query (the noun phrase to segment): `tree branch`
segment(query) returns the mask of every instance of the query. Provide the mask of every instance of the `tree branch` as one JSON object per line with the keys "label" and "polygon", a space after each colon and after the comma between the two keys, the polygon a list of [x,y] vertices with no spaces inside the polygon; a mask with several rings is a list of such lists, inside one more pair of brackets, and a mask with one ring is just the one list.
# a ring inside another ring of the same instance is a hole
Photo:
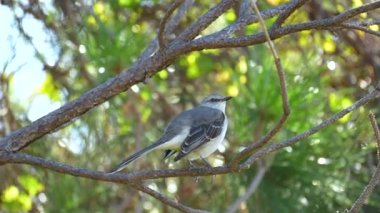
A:
{"label": "tree branch", "polygon": [[[194,22],[167,46],[164,45],[164,38],[166,34],[171,32],[178,25],[179,20],[190,6],[194,0],[187,0],[181,5],[177,5],[165,15],[160,28],[157,39],[152,42],[135,64],[121,74],[90,90],[77,99],[46,115],[23,128],[17,130],[5,137],[0,139],[0,164],[11,163],[27,164],[41,167],[62,173],[96,180],[128,184],[179,210],[188,212],[199,211],[178,203],[151,189],[142,185],[139,181],[149,179],[155,179],[168,177],[197,176],[204,176],[230,173],[249,168],[258,159],[269,152],[273,152],[292,145],[326,127],[352,111],[372,100],[379,94],[379,85],[376,90],[371,92],[347,108],[328,118],[318,125],[298,135],[277,144],[272,144],[258,150],[251,156],[252,152],[266,143],[278,132],[285,122],[290,112],[285,81],[285,75],[277,53],[271,40],[303,30],[341,28],[354,28],[365,31],[362,27],[380,23],[374,20],[359,21],[360,25],[345,22],[359,14],[377,9],[380,5],[379,1],[366,4],[329,18],[281,27],[282,23],[298,8],[304,4],[305,0],[295,0],[260,13],[256,7],[257,15],[243,13],[234,23],[215,33],[195,39],[193,39],[238,1],[236,0],[223,0]],[[29,145],[37,139],[69,123],[89,110],[150,77],[173,62],[179,56],[189,52],[209,48],[241,47],[268,41],[275,61],[280,81],[283,106],[283,115],[273,129],[269,132],[256,143],[249,146],[242,152],[237,155],[230,165],[237,165],[239,167],[229,166],[211,168],[207,167],[184,169],[145,170],[120,174],[112,174],[84,169],[45,159],[16,152]],[[280,16],[269,31],[264,28],[263,33],[258,33],[253,35],[229,38],[231,34],[251,23],[260,21],[261,26],[265,26],[262,20],[276,15]],[[378,182],[379,165],[370,182],[375,178]],[[242,158],[251,155],[243,164],[238,165]],[[170,18],[171,14],[179,6],[178,11],[175,17]],[[163,47],[156,52],[158,42]],[[256,185],[252,183],[253,192]]]}
{"label": "tree branch", "polygon": [[[257,22],[258,22],[258,16],[253,14],[249,14],[245,12],[244,15],[240,16],[237,20],[223,29],[219,31],[212,34],[208,35],[208,37],[212,37],[216,39],[222,38],[223,37],[227,37],[236,32],[242,29],[247,25]],[[283,12],[289,7],[299,0],[293,0],[292,2],[286,3],[270,9],[262,11],[261,14],[262,18],[265,19],[271,18]],[[248,2],[252,0],[247,0]]]}
{"label": "tree branch", "polygon": [[238,208],[241,204],[242,203],[249,199],[256,190],[259,185],[261,182],[265,174],[267,169],[264,161],[259,161],[258,164],[258,170],[256,173],[256,174],[251,183],[244,194],[237,199],[233,204],[229,206],[226,212],[227,213],[232,213],[236,212]]}
{"label": "tree branch", "polygon": [[305,3],[310,0],[302,0],[298,1],[294,1],[296,2],[289,7],[282,13],[279,16],[272,26],[274,28],[281,27],[281,25],[285,22],[287,18],[299,8],[305,4]]}
{"label": "tree branch", "polygon": [[201,32],[217,19],[220,16],[226,11],[231,8],[234,3],[238,1],[236,0],[222,0],[219,4],[212,8],[210,10],[191,25],[183,32],[178,36],[177,42],[180,42],[189,41],[195,38]]}
{"label": "tree branch", "polygon": [[[130,68],[121,74],[113,78],[89,91],[77,99],[48,114],[26,126],[13,132],[9,135],[0,139],[0,150],[13,151],[18,151],[31,143],[37,139],[49,133],[70,122],[94,107],[102,103],[116,95],[128,89],[133,85],[143,81],[167,66],[179,56],[188,52],[208,48],[239,47],[265,42],[265,34],[259,33],[254,35],[234,38],[225,38],[213,40],[206,36],[190,42],[179,42],[183,39],[190,39],[194,37],[194,33],[202,31],[208,24],[212,23],[215,19],[232,6],[234,1],[230,1],[224,0],[201,17],[178,37],[172,43],[171,47],[159,51],[151,57],[146,58],[142,57]],[[347,11],[339,15],[325,19],[308,22],[300,24],[292,25],[282,28],[271,29],[269,33],[272,40],[288,34],[304,30],[317,29],[327,29],[338,24],[343,21],[363,12],[367,12],[380,7],[380,2],[376,1]],[[192,32],[187,34],[188,30]]]}
{"label": "tree branch", "polygon": [[[377,184],[379,184],[380,180],[380,163],[379,161],[375,171],[368,184],[364,189],[360,196],[359,197],[348,212],[352,213],[356,213],[360,211],[365,202],[369,197],[372,193]],[[376,122],[376,119],[373,113],[370,113],[369,116],[370,120],[375,136],[377,144],[377,153],[379,153],[380,151],[380,132]],[[379,156],[378,155],[378,160],[380,160]]]}
{"label": "tree branch", "polygon": [[200,210],[191,208],[176,201],[168,198],[162,194],[154,190],[149,188],[150,187],[145,186],[141,183],[137,184],[133,184],[132,186],[138,190],[139,190],[147,194],[148,194],[158,200],[178,210],[183,212],[194,213],[208,213],[208,211]]}
{"label": "tree branch", "polygon": [[[0,165],[8,163],[25,164],[41,167],[61,173],[67,174],[80,177],[102,181],[120,183],[132,183],[143,180],[164,178],[171,177],[175,177],[192,176],[190,177],[206,176],[236,172],[232,168],[227,166],[209,168],[211,167],[205,167],[185,169],[172,169],[152,170],[132,171],[134,172],[112,174],[75,167],[61,163],[30,155],[21,153],[16,153],[0,151]],[[243,164],[239,166],[239,170],[247,169],[259,158],[268,153],[276,151],[285,147],[290,146],[328,126],[347,114],[360,107],[377,97],[380,92],[379,90],[374,90],[348,107],[328,118],[320,124],[298,135],[277,144],[273,144],[264,148],[260,149],[255,153]]]}
{"label": "tree branch", "polygon": [[159,27],[158,36],[158,40],[159,48],[163,48],[166,46],[164,37],[165,33],[165,28],[168,20],[172,14],[175,10],[176,9],[185,1],[183,0],[175,0],[170,6],[165,14],[165,15],[161,21]]}
{"label": "tree branch", "polygon": [[[269,29],[270,38],[273,40],[289,34],[307,30],[318,29],[328,29],[332,27],[336,27],[343,22],[361,13],[370,11],[376,9],[380,7],[380,1],[376,1],[368,4],[363,5],[357,8],[352,9],[335,16],[323,19],[297,24],[292,25],[288,25],[284,27],[274,28]],[[265,42],[266,40],[264,33],[258,33],[253,35],[236,37],[231,38],[223,37],[215,37],[215,34],[211,34],[200,38],[198,38],[191,42],[187,50],[188,51],[200,50],[205,49],[227,48],[236,47],[242,47],[246,46]]]}
{"label": "tree branch", "polygon": [[377,152],[378,164],[380,164],[380,131],[376,121],[375,115],[371,112],[369,115],[370,121],[374,132],[377,145]]}
{"label": "tree branch", "polygon": [[257,159],[268,153],[276,151],[292,145],[316,133],[322,129],[330,125],[346,115],[347,114],[353,111],[379,96],[380,92],[378,89],[380,85],[379,83],[376,88],[377,88],[360,99],[348,107],[344,109],[323,121],[318,125],[300,134],[281,142],[276,144],[272,144],[259,150],[246,160],[240,167],[240,169],[245,169],[249,168],[252,163]]}
{"label": "tree branch", "polygon": [[272,41],[271,40],[263,19],[261,16],[255,0],[252,1],[252,6],[258,17],[260,25],[264,33],[265,37],[268,42],[271,52],[274,58],[278,77],[279,77],[280,89],[283,109],[283,113],[280,119],[272,129],[257,142],[247,147],[231,162],[231,166],[233,169],[237,169],[239,164],[240,160],[250,155],[256,149],[263,146],[271,140],[279,131],[282,128],[290,114],[290,106],[287,93],[285,73],[276,49]]}
{"label": "tree branch", "polygon": [[74,176],[103,181],[108,182],[123,183],[125,184],[137,182],[143,180],[164,178],[167,177],[181,177],[188,176],[192,177],[205,176],[230,173],[232,171],[227,167],[201,167],[185,169],[173,169],[151,170],[131,171],[133,172],[111,174],[107,172],[103,172],[85,169],[46,159],[22,153],[14,153],[0,152],[0,165],[8,163],[22,164],[26,164],[40,167],[61,173],[68,174]]}
{"label": "tree branch", "polygon": [[374,31],[365,27],[350,23],[343,23],[338,27],[336,28],[340,28],[353,29],[358,30],[374,35],[378,37],[380,37],[380,32],[376,31]]}
{"label": "tree branch", "polygon": [[[166,30],[163,37],[165,37],[167,36],[174,31],[174,29],[178,26],[179,22],[186,12],[192,5],[194,1],[195,0],[185,0],[185,2],[179,7],[178,11],[175,15],[174,17],[170,18],[168,22],[167,23]],[[143,61],[152,56],[154,52],[158,49],[158,35],[145,49],[143,53],[141,55],[140,60]]]}

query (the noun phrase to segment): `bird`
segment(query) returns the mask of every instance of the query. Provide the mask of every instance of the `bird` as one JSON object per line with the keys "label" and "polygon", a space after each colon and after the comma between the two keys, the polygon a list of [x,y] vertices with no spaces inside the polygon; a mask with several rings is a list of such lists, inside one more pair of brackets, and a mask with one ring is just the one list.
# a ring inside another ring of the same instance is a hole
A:
{"label": "bird", "polygon": [[213,93],[204,98],[199,105],[191,109],[182,112],[173,118],[169,123],[161,137],[157,141],[133,154],[125,160],[121,162],[118,166],[109,173],[116,173],[124,169],[131,163],[142,156],[156,149],[164,150],[164,160],[177,153],[173,161],[177,161],[183,158],[187,158],[190,162],[197,159],[201,159],[203,160],[216,151],[219,145],[221,144],[225,137],[228,125],[228,120],[226,114],[225,114],[226,102],[232,98],[231,96],[223,96],[216,93]]}

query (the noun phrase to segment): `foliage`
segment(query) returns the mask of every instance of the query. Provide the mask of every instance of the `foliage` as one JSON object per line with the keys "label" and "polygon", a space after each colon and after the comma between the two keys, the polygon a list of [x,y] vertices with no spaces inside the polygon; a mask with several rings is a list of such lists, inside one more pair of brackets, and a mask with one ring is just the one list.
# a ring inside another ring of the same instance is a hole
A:
{"label": "foliage", "polygon": [[[182,56],[174,63],[144,84],[135,85],[126,94],[121,94],[89,112],[65,128],[46,137],[26,149],[27,152],[82,167],[105,171],[136,150],[149,144],[159,137],[168,121],[177,113],[191,107],[207,94],[215,91],[236,97],[228,105],[230,124],[226,146],[208,160],[214,165],[228,163],[241,148],[261,137],[277,122],[282,112],[280,90],[273,59],[265,44],[242,48],[198,51]],[[54,6],[41,2],[39,11],[34,3],[18,3],[10,7],[17,24],[17,19],[36,19],[43,23],[45,32],[50,38],[51,45],[56,47],[57,60],[52,64],[47,63],[48,53],[39,52],[21,24],[13,30],[20,32],[26,41],[36,49],[35,60],[42,64],[45,80],[31,97],[46,96],[52,102],[65,103],[76,98],[93,87],[120,73],[132,64],[156,34],[159,22],[169,1],[113,0],[79,4],[69,1],[54,1]],[[370,105],[346,116],[336,124],[297,144],[265,158],[268,170],[256,193],[239,208],[243,212],[324,212],[343,211],[351,205],[368,181],[374,161],[376,149],[370,124],[367,118],[368,110],[377,111]],[[302,132],[318,124],[330,115],[348,106],[364,94],[375,77],[372,65],[367,63],[359,64],[367,56],[355,51],[357,47],[340,34],[354,33],[357,43],[374,39],[355,31],[340,31],[338,37],[327,31],[307,31],[280,39],[275,42],[287,75],[288,90],[292,113],[283,130],[275,137],[274,142],[278,142]],[[146,211],[171,211],[155,200],[147,196],[141,197],[134,191],[121,185],[101,183],[58,174],[27,166],[12,166],[2,168],[1,196],[0,209],[7,212],[23,212],[35,209],[49,212],[128,211],[142,207]],[[190,206],[217,212],[223,211],[244,192],[257,172],[253,168],[243,173],[201,178],[198,182],[191,178],[179,178],[154,181],[148,184],[161,192]],[[339,0],[334,3],[322,0],[320,14],[307,8],[301,9],[289,20],[299,22],[307,21],[312,15],[340,12],[363,2]],[[186,167],[186,162],[175,164],[160,161],[162,153],[154,152],[136,162],[130,169]],[[32,122],[25,114],[30,110],[28,103],[20,104],[13,93],[8,91],[9,107],[16,116],[15,122],[22,124]],[[204,2],[198,0],[181,22],[184,27],[218,1]],[[209,33],[236,19],[236,11],[230,10],[204,32]],[[364,211],[371,212],[380,209],[379,199],[380,193],[375,192]],[[284,1],[266,1],[260,5],[262,10]],[[251,33],[260,30],[257,24],[251,24],[247,31]],[[10,87],[15,89],[25,82],[9,81]],[[271,25],[275,19],[269,19],[266,24]],[[4,72],[4,77],[10,76],[9,72]]]}

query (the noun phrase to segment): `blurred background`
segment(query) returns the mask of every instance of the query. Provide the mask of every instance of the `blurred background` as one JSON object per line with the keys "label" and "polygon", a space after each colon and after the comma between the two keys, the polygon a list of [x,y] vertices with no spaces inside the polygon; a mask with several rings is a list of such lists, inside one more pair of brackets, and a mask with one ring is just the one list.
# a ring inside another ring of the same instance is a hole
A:
{"label": "blurred background", "polygon": [[[205,96],[213,92],[234,96],[227,106],[230,123],[225,143],[209,160],[212,165],[219,166],[229,162],[239,151],[265,134],[278,120],[283,112],[278,81],[272,55],[265,44],[250,47],[193,52],[182,56],[166,69],[161,71],[145,84],[138,84],[82,116],[71,124],[27,147],[23,152],[89,169],[103,171],[109,170],[130,154],[156,140],[174,115],[197,104]],[[159,23],[171,1],[165,0],[127,0],[93,1],[25,0],[21,1],[3,0],[0,6],[0,137],[24,126],[81,95],[92,88],[119,74],[134,62],[157,33]],[[376,164],[376,145],[368,116],[370,110],[378,115],[378,103],[373,102],[340,119],[337,123],[294,145],[265,157],[266,172],[255,193],[238,207],[238,212],[342,212],[351,206],[369,180]],[[292,113],[287,123],[272,142],[279,142],[311,128],[338,111],[348,106],[368,92],[369,88],[378,81],[380,73],[380,40],[375,36],[352,30],[317,31],[313,30],[290,35],[276,40],[275,44],[286,72],[289,96]],[[0,212],[173,212],[172,208],[125,185],[100,182],[74,177],[26,165],[1,165],[0,170]],[[216,212],[224,211],[240,196],[244,194],[257,173],[257,167],[253,166],[242,173],[200,178],[197,182],[194,178],[169,178],[146,182],[150,187],[189,206]],[[365,0],[351,0],[319,1],[313,0],[290,17],[287,23],[299,23],[330,16],[364,4]],[[172,168],[187,168],[187,162],[174,163],[161,161],[162,153],[157,151],[135,162],[129,170]],[[195,1],[173,34],[178,34],[219,0]],[[235,6],[202,33],[208,34],[221,29],[236,19],[239,6]],[[376,190],[362,212],[380,212],[380,191]],[[260,10],[264,10],[286,2],[281,0],[259,1]],[[251,24],[239,35],[256,33],[260,30],[258,24]],[[379,18],[380,10],[358,16],[358,20]],[[275,21],[273,17],[265,21],[268,26]],[[379,25],[372,25],[371,29],[379,31]]]}

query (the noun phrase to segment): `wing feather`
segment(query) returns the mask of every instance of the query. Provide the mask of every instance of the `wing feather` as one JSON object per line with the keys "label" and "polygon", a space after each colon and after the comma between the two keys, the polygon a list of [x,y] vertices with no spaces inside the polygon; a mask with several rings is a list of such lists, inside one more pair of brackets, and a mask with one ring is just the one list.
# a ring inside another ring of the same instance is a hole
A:
{"label": "wing feather", "polygon": [[174,160],[176,161],[184,157],[192,151],[198,148],[202,145],[217,137],[222,131],[225,118],[224,114],[221,111],[214,119],[208,122],[201,123],[193,126],[191,128],[188,136],[182,144],[180,150],[178,154],[175,158]]}

